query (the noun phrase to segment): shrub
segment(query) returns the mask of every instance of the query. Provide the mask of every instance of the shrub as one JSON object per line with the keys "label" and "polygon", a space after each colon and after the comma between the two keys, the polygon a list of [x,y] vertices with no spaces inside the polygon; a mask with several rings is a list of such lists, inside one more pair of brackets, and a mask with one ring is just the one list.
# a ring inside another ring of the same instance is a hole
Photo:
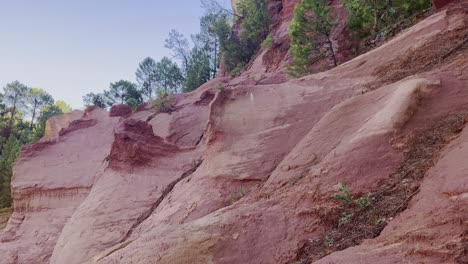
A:
{"label": "shrub", "polygon": [[243,66],[243,64],[239,63],[235,68],[231,70],[230,75],[232,77],[234,77],[238,75],[241,70]]}
{"label": "shrub", "polygon": [[245,188],[241,187],[236,193],[231,194],[231,203],[233,203],[239,200],[247,194],[247,190]]}
{"label": "shrub", "polygon": [[224,84],[222,83],[217,83],[216,86],[217,89],[222,90],[224,88]]}
{"label": "shrub", "polygon": [[348,27],[360,37],[364,37],[378,33],[384,28],[396,23],[412,15],[420,12],[431,7],[432,1],[428,0],[395,0],[391,1],[381,0],[376,1],[374,0],[345,0],[344,3],[346,8],[350,14],[348,21]]}
{"label": "shrub", "polygon": [[272,47],[273,43],[273,38],[272,34],[269,34],[262,43],[261,46],[264,49],[270,49]]}
{"label": "shrub", "polygon": [[347,186],[345,184],[341,183],[339,183],[338,186],[339,193],[334,195],[336,198],[345,203],[349,203],[352,201],[352,197],[349,191]]}
{"label": "shrub", "polygon": [[135,110],[138,106],[138,101],[134,98],[129,98],[126,100],[126,104],[130,106],[133,109],[131,110]]}
{"label": "shrub", "polygon": [[160,93],[157,99],[155,99],[152,103],[152,108],[156,111],[160,113],[169,113],[173,111],[175,100],[175,96],[172,94]]}

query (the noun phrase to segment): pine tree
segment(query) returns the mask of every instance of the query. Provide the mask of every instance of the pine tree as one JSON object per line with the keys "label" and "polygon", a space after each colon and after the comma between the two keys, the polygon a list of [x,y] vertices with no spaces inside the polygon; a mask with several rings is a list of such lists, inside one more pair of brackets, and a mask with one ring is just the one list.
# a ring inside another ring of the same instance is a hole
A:
{"label": "pine tree", "polygon": [[12,132],[13,127],[17,114],[22,112],[26,107],[26,100],[29,89],[27,86],[17,81],[7,84],[4,88],[3,102],[4,102],[6,107],[8,107],[10,115],[5,138],[9,138],[9,137]]}
{"label": "pine tree", "polygon": [[302,76],[309,73],[309,69],[312,63],[311,56],[314,54],[320,57],[330,57],[335,67],[337,62],[331,38],[331,30],[335,23],[329,13],[329,8],[326,4],[326,0],[303,0],[295,6],[293,19],[290,25],[289,33],[291,42],[291,46],[290,50],[293,57],[293,66],[290,73],[296,77]]}
{"label": "pine tree", "polygon": [[141,93],[138,90],[136,84],[125,80],[121,80],[110,84],[110,90],[103,92],[106,99],[108,106],[111,106],[115,104],[124,104],[127,100],[131,98],[135,99],[137,103],[141,103],[142,99]]}
{"label": "pine tree", "polygon": [[136,72],[136,78],[141,90],[141,93],[146,96],[146,98],[151,100],[153,96],[154,88],[155,90],[156,78],[156,62],[151,57],[147,57],[140,63],[138,68]]}
{"label": "pine tree", "polygon": [[54,100],[51,95],[44,90],[39,88],[34,88],[30,89],[27,95],[27,100],[30,106],[31,111],[31,115],[30,130],[34,129],[33,128],[35,119],[38,111],[40,111],[43,107],[52,105],[54,102]]}

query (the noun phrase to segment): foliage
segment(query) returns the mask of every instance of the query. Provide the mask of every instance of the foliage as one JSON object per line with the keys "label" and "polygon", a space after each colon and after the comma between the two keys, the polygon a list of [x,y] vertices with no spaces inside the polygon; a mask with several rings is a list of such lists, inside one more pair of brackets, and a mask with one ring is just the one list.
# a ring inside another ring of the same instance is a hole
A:
{"label": "foliage", "polygon": [[35,139],[38,140],[44,136],[46,124],[47,120],[53,116],[58,115],[65,113],[62,108],[59,104],[56,104],[60,101],[58,101],[53,105],[42,108],[41,112],[38,118],[36,126],[34,133]]}
{"label": "foliage", "polygon": [[[178,59],[181,63],[183,76],[185,80],[183,86],[183,91],[188,92],[192,91],[209,80],[215,77],[219,69],[222,48],[225,44],[231,33],[231,27],[229,23],[230,14],[223,9],[215,8],[210,7],[207,13],[200,20],[200,33],[191,36],[193,46],[190,50],[187,39],[181,34],[174,30],[171,31],[166,42],[166,47],[170,48],[173,52],[174,57]],[[215,1],[211,2],[216,7]]]}
{"label": "foliage", "polygon": [[145,97],[146,98],[151,100],[152,98],[153,93],[155,89],[156,79],[156,63],[153,58],[147,57],[140,63],[138,68],[136,72],[136,79],[139,86],[141,90],[141,92]]}
{"label": "foliage", "polygon": [[63,113],[59,106],[53,104],[54,100],[45,90],[37,88],[30,88],[17,80],[6,85],[3,89],[3,94],[0,92],[0,207],[7,207],[11,206],[10,184],[14,163],[19,154],[21,147],[25,144],[32,144],[43,136],[45,129],[45,123],[47,119],[56,114]]}
{"label": "foliage", "polygon": [[335,197],[345,203],[349,203],[352,201],[352,197],[347,186],[345,184],[341,183],[339,183],[338,186],[339,193],[335,195]]}
{"label": "foliage", "polygon": [[102,94],[98,93],[98,94],[93,93],[89,93],[84,96],[83,97],[83,101],[85,105],[85,106],[89,106],[93,105],[101,108],[104,109],[107,107],[106,100],[104,94]]}
{"label": "foliage", "polygon": [[273,37],[271,33],[265,38],[266,39],[262,42],[261,47],[264,49],[270,49],[272,47],[273,43]]}
{"label": "foliage", "polygon": [[111,106],[115,104],[125,104],[128,99],[132,98],[136,100],[137,104],[142,102],[142,97],[140,92],[137,88],[137,85],[129,81],[121,80],[110,84],[109,90],[103,92],[108,106]]}
{"label": "foliage", "polygon": [[222,83],[217,83],[216,86],[216,88],[220,90],[224,89],[224,84]]}
{"label": "foliage", "polygon": [[183,89],[184,92],[188,92],[192,91],[197,88],[204,83],[211,79],[211,74],[212,70],[210,67],[210,59],[209,48],[207,44],[202,46],[195,46],[192,50],[186,74],[186,78]]}
{"label": "foliage", "polygon": [[241,29],[239,35],[233,34],[229,37],[223,47],[224,61],[225,67],[228,72],[230,72],[240,65],[245,65],[253,56],[256,53],[262,42],[267,36],[270,24],[270,18],[269,20],[267,5],[265,0],[241,0],[237,7],[238,14],[240,18]]}
{"label": "foliage", "polygon": [[242,69],[243,66],[245,66],[241,63],[239,63],[235,68],[231,70],[230,75],[232,77],[234,77],[238,75]]}
{"label": "foliage", "polygon": [[45,90],[38,88],[31,88],[28,93],[26,97],[26,99],[30,105],[31,107],[31,116],[30,129],[32,130],[34,125],[34,121],[38,112],[39,111],[44,107],[52,105],[54,102],[54,100],[51,95],[46,92]]}
{"label": "foliage", "polygon": [[[114,83],[110,83],[109,90],[106,90],[102,93],[94,94],[96,93],[89,93],[83,96],[83,101],[85,106],[89,106],[93,105],[105,109],[113,105],[118,104],[128,104],[132,107],[137,106],[143,101],[142,91],[150,92],[149,90],[145,90],[145,82],[143,82],[143,86],[141,92],[138,88],[136,84],[129,81],[124,80],[120,80]],[[67,110],[62,108],[63,112],[66,112]]]}
{"label": "foliage", "polygon": [[238,4],[237,9],[242,19],[241,25],[242,29],[240,35],[241,39],[247,42],[254,47],[258,48],[262,41],[264,40],[268,33],[270,22],[268,13],[267,4],[265,0],[241,0]]}
{"label": "foliage", "polygon": [[365,196],[363,196],[359,198],[354,200],[354,203],[360,207],[366,207],[370,206],[371,202],[372,201],[370,196],[372,195],[368,194]]}
{"label": "foliage", "polygon": [[180,88],[184,81],[184,77],[181,71],[177,65],[173,61],[166,57],[163,57],[160,62],[156,63],[156,72],[155,77],[157,88],[158,93],[163,92],[167,94],[174,93],[178,92]]}
{"label": "foliage", "polygon": [[169,36],[165,41],[165,47],[173,51],[173,56],[181,60],[182,62],[182,67],[184,71],[188,66],[189,59],[190,55],[189,43],[188,41],[184,36],[184,35],[174,29],[170,31]]}
{"label": "foliage", "polygon": [[329,13],[329,8],[326,4],[326,0],[303,0],[295,6],[293,19],[289,28],[289,34],[291,42],[290,52],[293,58],[293,64],[290,68],[290,74],[295,77],[303,76],[310,73],[310,67],[312,63],[311,56],[325,57],[329,56],[332,60],[335,67],[337,64],[333,44],[330,38],[332,28],[335,23]]}
{"label": "foliage", "polygon": [[356,205],[360,207],[367,207],[371,205],[372,200],[371,195],[370,193],[357,199],[354,199],[352,194],[350,193],[348,187],[344,184],[339,182],[338,187],[339,193],[335,194],[335,198],[336,198],[346,204],[354,203]]}
{"label": "foliage", "polygon": [[239,200],[247,194],[247,190],[243,187],[242,187],[235,193],[231,194],[231,203],[233,203]]}
{"label": "foliage", "polygon": [[6,128],[6,133],[5,138],[9,138],[13,128],[14,123],[18,113],[20,114],[25,111],[27,107],[26,102],[27,97],[29,90],[27,86],[17,81],[7,84],[4,88],[3,101],[5,105],[9,110],[9,118],[8,125]]}
{"label": "foliage", "polygon": [[131,107],[132,110],[135,110],[138,106],[139,105],[138,101],[134,98],[129,98],[126,100],[126,104]]}
{"label": "foliage", "polygon": [[0,196],[0,208],[5,207],[11,207],[12,201],[11,196],[10,185],[11,179],[13,172],[12,173],[13,166],[19,154],[22,145],[18,139],[11,135],[3,147],[1,156],[0,157],[0,185],[1,189]]}
{"label": "foliage", "polygon": [[154,100],[151,105],[154,110],[159,113],[169,113],[173,111],[173,109],[175,101],[175,96],[171,94],[163,93],[165,92],[160,92],[157,99]]}
{"label": "foliage", "polygon": [[416,13],[418,13],[430,7],[433,1],[428,0],[395,0],[391,1],[387,0],[344,0],[345,7],[350,13],[348,24],[349,28],[359,36],[363,37],[378,33],[384,28],[399,21]]}
{"label": "foliage", "polygon": [[62,113],[67,113],[72,111],[72,107],[65,102],[61,100],[57,100],[54,105],[60,109]]}

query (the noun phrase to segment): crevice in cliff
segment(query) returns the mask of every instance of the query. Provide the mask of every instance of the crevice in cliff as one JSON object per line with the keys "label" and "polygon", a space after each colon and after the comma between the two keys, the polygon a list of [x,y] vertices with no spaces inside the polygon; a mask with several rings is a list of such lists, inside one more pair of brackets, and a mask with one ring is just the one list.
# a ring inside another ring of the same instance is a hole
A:
{"label": "crevice in cliff", "polygon": [[150,207],[147,211],[140,215],[140,216],[131,227],[123,238],[118,242],[121,243],[127,240],[132,234],[135,229],[152,214],[167,196],[179,182],[191,175],[199,168],[203,161],[202,158],[198,160],[194,161],[190,169],[184,172],[180,177],[173,181],[165,187],[160,196]]}
{"label": "crevice in cliff", "polygon": [[465,126],[468,115],[467,111],[460,113],[455,113],[443,118],[428,130],[415,134],[402,135],[394,139],[392,143],[396,145],[404,144],[404,160],[400,166],[390,177],[379,184],[380,188],[375,193],[366,195],[357,195],[352,198],[364,197],[369,204],[365,206],[360,206],[355,203],[349,203],[342,206],[331,223],[326,219],[322,219],[324,223],[329,223],[327,229],[320,238],[303,241],[299,247],[296,257],[292,263],[308,264],[318,260],[334,252],[343,250],[347,248],[361,244],[364,239],[376,238],[391,220],[407,208],[412,198],[419,192],[419,188],[428,170],[435,165],[444,147],[459,135]]}

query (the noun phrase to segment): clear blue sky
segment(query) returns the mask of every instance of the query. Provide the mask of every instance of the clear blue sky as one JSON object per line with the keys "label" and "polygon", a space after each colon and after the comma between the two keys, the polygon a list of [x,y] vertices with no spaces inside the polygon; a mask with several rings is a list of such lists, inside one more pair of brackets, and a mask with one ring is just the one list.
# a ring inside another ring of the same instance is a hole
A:
{"label": "clear blue sky", "polygon": [[[75,108],[82,108],[82,96],[89,92],[100,92],[108,87],[110,82],[124,79],[135,81],[134,74],[139,62],[149,55],[157,60],[170,55],[170,51],[164,48],[164,41],[171,29],[176,29],[188,37],[199,31],[199,19],[203,13],[200,0],[0,0],[0,87],[11,81],[18,80],[31,87],[38,87],[47,90],[57,100],[64,100]],[[221,0],[227,7],[231,1]]]}

